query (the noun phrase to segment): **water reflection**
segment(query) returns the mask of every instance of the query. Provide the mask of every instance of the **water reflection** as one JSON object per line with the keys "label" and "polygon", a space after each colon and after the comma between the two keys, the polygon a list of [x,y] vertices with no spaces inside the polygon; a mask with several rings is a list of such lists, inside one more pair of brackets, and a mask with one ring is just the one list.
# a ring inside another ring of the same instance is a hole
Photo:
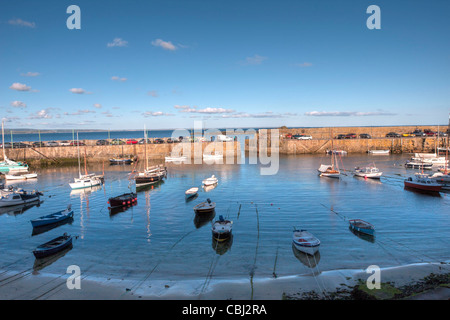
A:
{"label": "water reflection", "polygon": [[362,233],[355,230],[350,226],[349,225],[349,230],[356,236],[361,239],[371,243],[375,243],[375,236]]}
{"label": "water reflection", "polygon": [[36,259],[35,260],[33,267],[33,274],[37,274],[38,272],[39,271],[49,266],[64,256],[74,247],[71,243],[68,247],[61,251],[57,253],[47,257]]}
{"label": "water reflection", "polygon": [[32,231],[32,236],[38,235],[46,232],[63,225],[68,224],[72,224],[74,220],[72,216],[71,218],[67,219],[66,219],[63,221],[55,223],[48,225],[41,226],[37,227],[34,227]]}
{"label": "water reflection", "polygon": [[44,202],[43,200],[36,200],[35,202],[31,203],[24,204],[12,206],[4,207],[0,207],[0,215],[6,214],[9,215],[19,215],[30,209],[35,206],[39,208],[40,204]]}
{"label": "water reflection", "polygon": [[195,227],[198,229],[205,225],[212,220],[215,216],[215,210],[211,211],[213,212],[203,213],[197,213],[195,214],[194,223]]}
{"label": "water reflection", "polygon": [[125,212],[126,211],[132,207],[137,205],[137,201],[132,203],[131,204],[118,207],[109,208],[109,212],[110,218],[112,218],[119,213]]}
{"label": "water reflection", "polygon": [[214,250],[218,255],[222,255],[226,253],[231,247],[233,242],[233,234],[231,234],[229,238],[227,240],[223,241],[218,241],[212,237],[212,247]]}
{"label": "water reflection", "polygon": [[314,255],[310,255],[303,252],[302,252],[296,248],[294,244],[292,244],[292,250],[294,254],[295,257],[303,264],[308,268],[312,268],[316,267],[319,263],[320,259],[320,251],[317,251]]}

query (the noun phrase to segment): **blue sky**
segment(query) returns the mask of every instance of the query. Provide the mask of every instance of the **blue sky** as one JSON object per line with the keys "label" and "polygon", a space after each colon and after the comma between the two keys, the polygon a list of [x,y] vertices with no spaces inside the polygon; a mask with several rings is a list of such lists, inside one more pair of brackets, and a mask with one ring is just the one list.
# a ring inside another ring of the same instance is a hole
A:
{"label": "blue sky", "polygon": [[[0,114],[8,128],[140,129],[145,125],[149,129],[192,128],[195,120],[202,120],[205,127],[219,128],[296,126],[358,126],[447,124],[450,110],[450,19],[450,2],[444,0],[422,1],[349,1],[267,1],[263,0],[219,1],[17,1],[0,1]],[[66,26],[67,6],[77,4],[81,10],[81,30],[69,30]],[[369,30],[366,25],[368,5],[377,4],[381,10],[381,30]]]}

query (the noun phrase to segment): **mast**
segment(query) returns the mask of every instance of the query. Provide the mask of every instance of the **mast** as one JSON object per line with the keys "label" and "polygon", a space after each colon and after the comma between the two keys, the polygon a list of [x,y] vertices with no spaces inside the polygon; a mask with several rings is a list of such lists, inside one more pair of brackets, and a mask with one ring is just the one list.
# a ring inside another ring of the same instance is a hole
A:
{"label": "mast", "polygon": [[148,168],[148,164],[147,149],[147,134],[146,127],[144,124],[144,131],[145,147],[145,154],[146,162],[146,166],[145,170],[149,169]]}
{"label": "mast", "polygon": [[6,160],[5,150],[4,141],[4,119],[2,119],[2,142],[3,156],[5,162]]}
{"label": "mast", "polygon": [[79,174],[80,180],[81,178],[81,173],[80,158],[79,145],[78,134],[78,130],[77,133],[77,148],[78,158]]}

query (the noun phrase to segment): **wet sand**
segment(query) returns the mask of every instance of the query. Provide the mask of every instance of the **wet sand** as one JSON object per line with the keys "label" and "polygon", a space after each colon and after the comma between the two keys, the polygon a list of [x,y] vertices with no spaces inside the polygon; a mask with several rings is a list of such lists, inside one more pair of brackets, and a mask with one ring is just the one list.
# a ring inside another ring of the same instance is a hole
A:
{"label": "wet sand", "polygon": [[[0,272],[0,300],[7,300],[15,299],[24,300],[127,300],[139,299],[162,300],[280,300],[286,296],[299,296],[300,294],[314,291],[319,294],[326,292],[324,296],[341,288],[354,286],[361,281],[365,283],[370,275],[364,270],[336,270],[323,272],[319,274],[306,274],[275,278],[231,280],[225,279],[211,279],[205,284],[205,279],[193,280],[170,281],[146,279],[139,281],[93,278],[88,275],[81,277],[81,289],[68,289],[66,284],[69,274],[57,276],[56,275],[9,272]],[[397,287],[418,281],[431,274],[444,274],[449,272],[450,268],[449,264],[435,263],[423,263],[404,266],[381,269],[381,283],[389,282]],[[445,300],[450,299],[450,293],[448,288],[441,288],[428,292],[416,295],[411,299],[420,299]]]}

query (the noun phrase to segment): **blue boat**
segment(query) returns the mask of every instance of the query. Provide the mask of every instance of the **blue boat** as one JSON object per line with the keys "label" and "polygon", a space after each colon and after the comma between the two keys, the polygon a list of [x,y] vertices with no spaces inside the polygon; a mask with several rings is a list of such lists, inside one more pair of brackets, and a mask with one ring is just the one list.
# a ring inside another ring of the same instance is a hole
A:
{"label": "blue boat", "polygon": [[31,221],[33,228],[59,223],[64,221],[73,217],[74,212],[71,208],[70,204],[67,208],[67,209],[59,211],[55,213],[45,216],[32,220]]}
{"label": "blue boat", "polygon": [[359,232],[372,236],[374,235],[375,229],[373,225],[367,222],[360,219],[351,219],[353,220],[349,220],[350,228],[358,232]]}
{"label": "blue boat", "polygon": [[70,246],[72,246],[72,236],[68,235],[65,232],[64,235],[56,238],[37,247],[33,252],[34,256],[38,259],[52,255],[61,251]]}

